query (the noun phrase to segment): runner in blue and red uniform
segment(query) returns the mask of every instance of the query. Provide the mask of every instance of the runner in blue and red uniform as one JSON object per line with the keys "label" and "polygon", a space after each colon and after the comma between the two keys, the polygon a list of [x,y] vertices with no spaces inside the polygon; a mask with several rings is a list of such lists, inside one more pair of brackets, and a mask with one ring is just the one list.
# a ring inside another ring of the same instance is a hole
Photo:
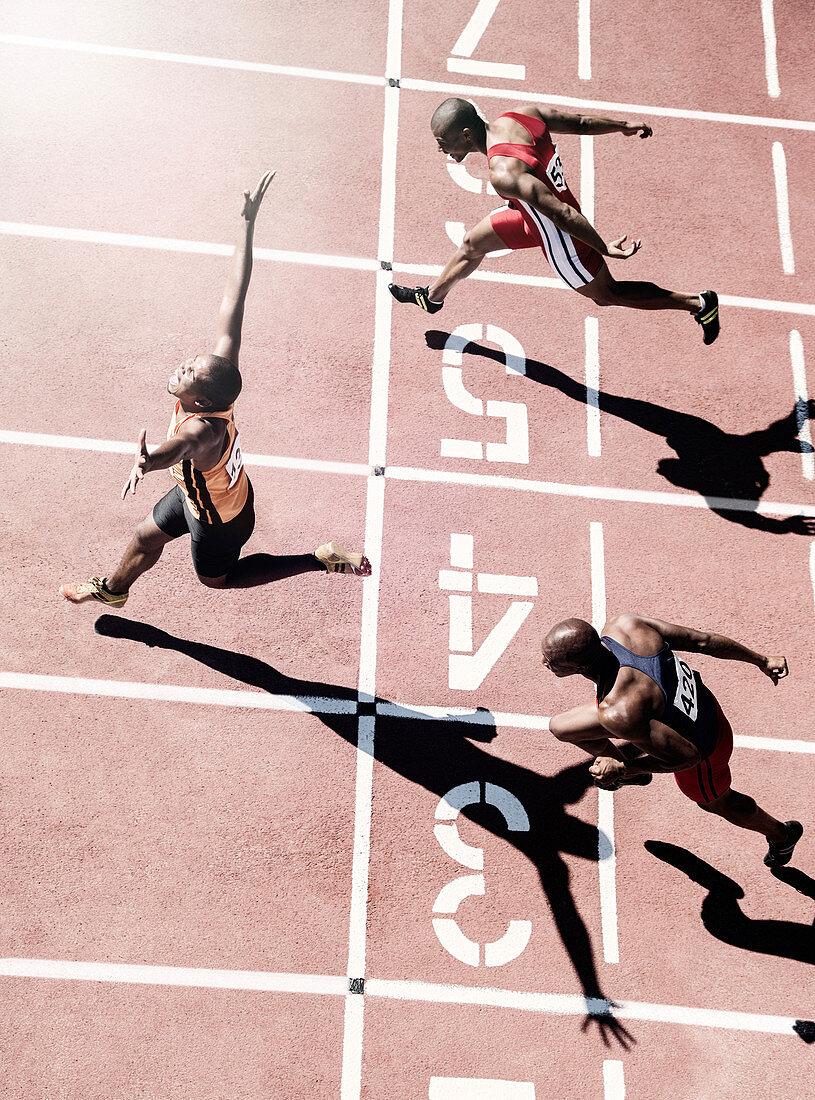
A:
{"label": "runner in blue and red uniform", "polygon": [[486,217],[465,235],[462,243],[437,279],[427,287],[407,287],[391,284],[389,289],[397,301],[414,303],[430,313],[437,313],[454,284],[474,272],[488,253],[504,249],[541,248],[554,271],[564,283],[600,306],[623,306],[644,310],[680,310],[691,314],[702,327],[704,344],[711,344],[719,333],[718,296],[711,290],[698,295],[668,291],[648,281],[616,281],[607,268],[604,257],[627,260],[641,248],[641,241],[622,237],[607,243],[581,212],[579,203],[568,188],[562,163],[551,133],[595,135],[618,132],[648,138],[653,132],[646,123],[578,115],[526,105],[488,122],[472,101],[453,97],[442,102],[430,121],[439,149],[459,164],[472,152],[488,156],[491,185],[509,204]]}
{"label": "runner in blue and red uniform", "polygon": [[[543,665],[557,677],[580,674],[596,683],[596,699],[550,719],[550,731],[559,740],[575,744],[595,758],[590,770],[596,784],[605,789],[650,782],[653,773],[673,772],[682,793],[703,808],[742,828],[762,833],[770,845],[763,862],[773,868],[787,864],[804,829],[798,821],[780,822],[761,809],[752,798],[732,789],[729,762],[733,748],[733,732],[715,697],[694,670],[672,651],[694,652],[755,665],[775,683],[789,672],[784,656],[764,656],[721,634],[707,633],[655,619],[627,614],[614,617],[605,624],[602,637],[585,621],[571,618],[555,625],[542,642]],[[614,740],[628,742],[618,748]]]}

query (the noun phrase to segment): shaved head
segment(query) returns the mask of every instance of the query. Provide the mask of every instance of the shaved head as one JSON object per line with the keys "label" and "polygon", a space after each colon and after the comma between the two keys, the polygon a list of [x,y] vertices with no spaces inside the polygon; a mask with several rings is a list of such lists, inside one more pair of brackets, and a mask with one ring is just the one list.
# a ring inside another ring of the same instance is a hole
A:
{"label": "shaved head", "polygon": [[588,622],[575,618],[569,618],[558,623],[549,632],[543,640],[542,649],[546,657],[551,660],[586,667],[596,660],[600,647],[599,635]]}
{"label": "shaved head", "polygon": [[202,394],[211,402],[213,411],[224,411],[234,403],[242,388],[242,379],[238,369],[229,359],[211,354],[206,356],[197,375]]}
{"label": "shaved head", "polygon": [[436,110],[431,119],[431,128],[435,137],[445,139],[456,139],[466,127],[480,138],[485,130],[485,120],[475,105],[469,100],[453,97],[445,100]]}

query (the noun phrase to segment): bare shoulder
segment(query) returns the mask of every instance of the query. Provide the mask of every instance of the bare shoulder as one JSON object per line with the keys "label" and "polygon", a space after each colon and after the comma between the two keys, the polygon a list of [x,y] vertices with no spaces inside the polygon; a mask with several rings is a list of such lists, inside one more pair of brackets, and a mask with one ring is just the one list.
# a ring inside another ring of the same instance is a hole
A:
{"label": "bare shoulder", "polygon": [[656,654],[663,648],[665,641],[660,632],[645,619],[632,613],[621,613],[607,620],[603,632],[632,651],[644,656]]}
{"label": "bare shoulder", "polygon": [[633,675],[619,677],[608,697],[598,707],[601,725],[613,736],[630,738],[633,732],[649,722],[653,714],[653,701],[650,693]]}

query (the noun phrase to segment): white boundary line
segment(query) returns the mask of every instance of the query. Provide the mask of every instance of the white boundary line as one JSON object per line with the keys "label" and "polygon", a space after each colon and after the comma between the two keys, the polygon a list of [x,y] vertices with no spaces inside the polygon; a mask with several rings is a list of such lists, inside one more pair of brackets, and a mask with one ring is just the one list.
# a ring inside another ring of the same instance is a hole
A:
{"label": "white boundary line", "polygon": [[765,50],[765,71],[768,95],[772,98],[779,98],[780,90],[777,60],[777,48],[773,6],[773,0],[761,0],[761,11]]}
{"label": "white boundary line", "polygon": [[176,702],[229,707],[321,714],[340,714],[355,715],[358,710],[357,700],[271,694],[261,690],[253,691],[230,689],[215,689],[177,685],[14,672],[0,672],[0,689],[48,692],[151,701]]}
{"label": "white boundary line", "polygon": [[789,504],[780,502],[737,500],[732,498],[702,497],[697,495],[597,486],[586,486],[530,480],[499,475],[473,474],[456,471],[442,471],[407,467],[389,466],[384,476],[397,480],[433,483],[471,485],[585,499],[632,503],[661,504],[671,506],[734,511],[756,511],[760,514],[815,516],[815,504]]}
{"label": "white boundary line", "polygon": [[599,356],[599,319],[588,315],[585,319],[585,370],[587,433],[587,449],[589,457],[599,457],[601,453],[601,426],[599,402],[600,369]]}
{"label": "white boundary line", "polygon": [[591,63],[591,0],[578,0],[578,77],[582,80],[590,80],[592,76]]}
{"label": "white boundary line", "polygon": [[[490,1006],[550,1015],[582,1016],[588,1012],[611,1015],[615,1018],[797,1037],[793,1029],[795,1018],[774,1015],[632,1001],[613,1002],[587,998],[582,995],[516,991],[490,987],[472,987],[415,981],[371,978],[365,984],[365,995],[411,1002]],[[161,985],[177,987],[233,989],[312,995],[346,995],[347,978],[333,975],[316,975],[54,960],[9,957],[0,959],[0,977]],[[364,997],[353,995],[355,1001],[362,1002]]]}
{"label": "white boundary line", "polygon": [[800,332],[794,329],[790,333],[790,352],[796,401],[798,435],[801,452],[802,473],[805,479],[812,481],[815,477],[815,455],[812,449],[812,436],[808,411],[809,400],[805,364],[803,344]]}
{"label": "white boundary line", "polygon": [[612,1060],[608,1059],[603,1061],[604,1100],[625,1100],[626,1093],[625,1089],[623,1063],[621,1060]]}
{"label": "white boundary line", "polygon": [[143,60],[156,61],[267,74],[380,86],[384,83],[384,78],[370,75],[271,64],[160,51],[106,45],[58,39],[43,38],[10,34],[0,34],[0,44],[11,45]]}
{"label": "white boundary line", "polygon": [[[677,493],[538,481],[499,475],[472,474],[461,471],[443,471],[406,467],[390,466],[385,469],[384,479],[433,483],[463,484],[585,499],[648,504],[734,511],[756,511],[760,514],[815,516],[815,505],[700,496],[689,493]],[[95,451],[102,453],[132,454],[134,443],[121,441],[111,441],[6,430],[0,430],[0,443]],[[278,456],[246,454],[246,465],[362,476],[371,475],[371,466],[358,463],[333,462]],[[386,388],[375,392],[376,409],[386,406]],[[385,421],[379,415],[375,431],[381,435]],[[381,284],[387,281],[387,272],[382,272]]]}
{"label": "white boundary line", "polygon": [[[174,252],[220,256],[232,255],[233,245],[142,235],[14,222],[0,221],[0,235],[49,240],[56,240]],[[331,268],[377,272],[381,269],[380,261],[366,258],[271,249],[257,247],[254,251],[255,260],[290,263]],[[720,304],[728,306],[815,317],[815,304],[753,298],[719,294]],[[483,281],[534,288],[569,290],[561,281],[552,277],[479,270],[468,277],[472,281]],[[437,276],[443,269],[438,265],[392,262],[393,272],[425,276]]]}
{"label": "white boundary line", "polygon": [[[815,122],[774,117],[746,115],[627,103],[537,93],[524,89],[474,87],[412,78],[401,78],[401,89],[438,92],[456,96],[486,96],[594,110],[712,122],[728,123],[807,131],[815,131]],[[11,45],[161,61],[324,80],[379,86],[384,78],[367,74],[358,74],[180,54],[9,34],[0,34],[0,45]]]}
{"label": "white boundary line", "polygon": [[[614,830],[614,798],[612,792],[598,788],[598,871],[602,938],[604,959],[607,964],[619,964],[619,952],[616,877],[616,846]],[[603,527],[602,523],[592,521],[590,525],[590,563],[592,610],[592,624],[599,634],[607,617]]]}
{"label": "white boundary line", "polygon": [[772,159],[776,193],[777,211],[777,219],[783,270],[785,274],[795,274],[795,269],[793,247],[791,232],[786,160],[783,146],[780,141],[775,141],[772,146]]}
{"label": "white boundary line", "polygon": [[[362,614],[358,690],[360,701],[375,699],[378,629],[379,591],[383,539],[385,478],[381,475],[386,459],[392,299],[387,288],[389,276],[380,263],[392,263],[395,228],[396,170],[399,112],[399,79],[401,72],[403,0],[389,0],[382,147],[382,158],[374,332],[364,548],[372,564],[373,575],[363,582]],[[362,1086],[367,930],[375,733],[376,715],[359,715],[355,789],[354,831],[347,973],[350,984],[345,1003],[341,1085],[341,1100],[359,1100]]]}
{"label": "white boundary line", "polygon": [[618,112],[627,115],[647,115],[693,121],[728,123],[805,131],[815,131],[815,122],[768,117],[704,111],[648,105],[594,100],[584,98],[537,93],[522,89],[491,88],[466,86],[405,77],[400,83],[404,90],[429,91],[467,98],[482,97],[509,99],[517,102],[546,104],[592,110]]}
{"label": "white boundary line", "polygon": [[[366,985],[366,994],[409,1001],[498,1007],[545,1014],[568,1015],[584,1015],[588,1012],[612,1015],[608,1001],[587,998],[579,995],[520,992],[494,988],[479,988],[410,981],[371,979]],[[741,1012],[627,1001],[614,1001],[613,1017],[617,1018],[750,1032],[793,1035],[794,1018]]]}

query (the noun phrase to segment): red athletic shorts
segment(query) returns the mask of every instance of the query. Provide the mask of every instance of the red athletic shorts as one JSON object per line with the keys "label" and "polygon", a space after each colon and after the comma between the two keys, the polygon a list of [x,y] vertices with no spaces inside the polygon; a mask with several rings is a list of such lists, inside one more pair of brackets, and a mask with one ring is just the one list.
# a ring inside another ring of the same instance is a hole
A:
{"label": "red athletic shorts", "polygon": [[718,733],[716,745],[712,753],[698,765],[693,768],[674,773],[676,781],[682,793],[695,802],[703,804],[722,796],[731,787],[731,776],[729,762],[733,749],[733,736],[730,724],[717,703]]}
{"label": "red athletic shorts", "polygon": [[530,209],[530,217],[535,217],[537,228],[533,228],[525,219],[521,211],[513,206],[505,206],[490,214],[490,222],[493,229],[507,247],[514,250],[536,247],[541,248],[550,265],[564,283],[574,289],[581,287],[592,281],[600,271],[603,263],[602,256],[583,242],[565,233],[540,213]]}

